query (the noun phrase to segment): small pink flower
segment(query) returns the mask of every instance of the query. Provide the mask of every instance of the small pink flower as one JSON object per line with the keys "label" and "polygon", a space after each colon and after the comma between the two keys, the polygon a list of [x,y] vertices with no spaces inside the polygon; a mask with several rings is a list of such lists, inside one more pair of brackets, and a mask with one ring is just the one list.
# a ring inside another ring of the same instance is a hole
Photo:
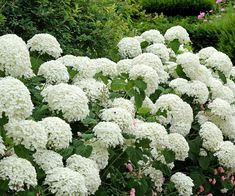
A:
{"label": "small pink flower", "polygon": [[222,7],[221,10],[223,13],[225,10],[225,8]]}
{"label": "small pink flower", "polygon": [[203,186],[201,186],[203,185],[199,186],[199,191],[197,192],[201,193],[205,191],[203,190],[205,190]]}
{"label": "small pink flower", "polygon": [[128,163],[126,166],[126,167],[130,173],[131,172],[133,171],[133,167],[131,163]]}
{"label": "small pink flower", "polygon": [[209,180],[210,184],[212,181],[211,177]]}
{"label": "small pink flower", "polygon": [[135,188],[132,188],[130,192],[130,196],[135,196]]}
{"label": "small pink flower", "polygon": [[205,16],[205,12],[200,12],[199,16],[198,14],[198,19],[203,19]]}
{"label": "small pink flower", "polygon": [[234,176],[231,176],[231,180],[234,180]]}
{"label": "small pink flower", "polygon": [[221,180],[224,181],[225,180],[225,176],[221,176]]}
{"label": "small pink flower", "polygon": [[219,166],[221,167],[218,167],[219,174],[220,173],[224,173],[225,172],[223,168],[224,167]]}
{"label": "small pink flower", "polygon": [[212,195],[214,194],[210,193],[206,196],[214,196]]}
{"label": "small pink flower", "polygon": [[212,183],[214,186],[216,183],[216,179],[214,177]]}
{"label": "small pink flower", "polygon": [[217,5],[218,4],[224,1],[222,0],[216,0]]}
{"label": "small pink flower", "polygon": [[233,181],[233,185],[235,185],[235,181]]}

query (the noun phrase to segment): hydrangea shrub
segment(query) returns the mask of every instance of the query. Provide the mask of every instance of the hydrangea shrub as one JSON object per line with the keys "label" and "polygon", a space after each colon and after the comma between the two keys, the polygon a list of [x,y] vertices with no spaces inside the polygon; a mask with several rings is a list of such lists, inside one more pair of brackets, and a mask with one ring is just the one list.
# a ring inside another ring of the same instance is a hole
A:
{"label": "hydrangea shrub", "polygon": [[196,195],[231,195],[235,190],[235,106],[235,70],[231,61],[227,55],[211,47],[205,48],[195,54],[191,48],[191,42],[187,31],[179,25],[167,30],[164,36],[157,30],[149,30],[139,36],[123,38],[118,45],[118,50],[122,59],[118,63],[106,58],[92,59],[87,57],[68,55],[62,56],[60,45],[55,38],[47,34],[37,34],[26,43],[15,35],[5,35],[0,37],[0,150],[0,195],[35,195],[39,196],[50,195],[64,196],[68,195],[128,195],[132,196],[155,195],[179,195],[183,196]]}

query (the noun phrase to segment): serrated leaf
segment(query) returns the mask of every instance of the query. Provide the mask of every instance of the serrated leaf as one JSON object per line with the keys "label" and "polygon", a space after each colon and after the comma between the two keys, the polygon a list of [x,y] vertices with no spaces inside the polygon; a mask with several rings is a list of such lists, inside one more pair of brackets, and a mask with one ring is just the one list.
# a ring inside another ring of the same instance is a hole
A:
{"label": "serrated leaf", "polygon": [[14,148],[14,151],[18,157],[26,159],[29,161],[32,161],[33,159],[33,158],[32,156],[33,152],[25,148],[23,145],[19,144],[20,145],[16,145]]}
{"label": "serrated leaf", "polygon": [[140,107],[137,112],[139,113],[137,114],[144,115],[145,115],[149,113],[150,111],[150,109],[145,107]]}
{"label": "serrated leaf", "polygon": [[178,39],[175,39],[169,43],[168,45],[177,55],[180,45],[180,43]]}
{"label": "serrated leaf", "polygon": [[135,101],[135,105],[137,109],[141,107],[145,98],[145,92],[144,91],[136,92],[135,90],[135,96],[134,94]]}
{"label": "serrated leaf", "polygon": [[177,65],[176,72],[179,77],[186,79],[188,79],[188,78],[184,72],[183,69],[181,65]]}
{"label": "serrated leaf", "polygon": [[162,153],[165,159],[166,163],[171,163],[175,161],[175,154],[172,150],[166,149],[165,149],[160,153]]}
{"label": "serrated leaf", "polygon": [[128,146],[130,147],[127,147],[126,152],[129,158],[129,160],[135,164],[137,164],[138,161],[142,159],[142,153],[140,149],[132,147]]}
{"label": "serrated leaf", "polygon": [[134,80],[134,83],[136,87],[143,91],[147,88],[147,84],[142,80],[140,79],[136,79],[138,80]]}
{"label": "serrated leaf", "polygon": [[155,169],[162,171],[164,175],[169,176],[171,176],[171,172],[170,168],[166,165],[164,164],[159,161],[154,161],[152,165]]}
{"label": "serrated leaf", "polygon": [[125,80],[121,79],[114,79],[111,84],[111,89],[114,91],[125,90],[126,83]]}
{"label": "serrated leaf", "polygon": [[93,149],[92,146],[88,145],[80,145],[82,146],[77,146],[79,147],[75,148],[75,153],[87,158],[91,155],[92,149]]}
{"label": "serrated leaf", "polygon": [[190,150],[192,153],[199,154],[201,145],[202,145],[202,141],[199,135],[197,138],[196,136],[196,138],[192,140],[188,140],[188,145],[189,143]]}
{"label": "serrated leaf", "polygon": [[209,167],[210,163],[210,157],[199,157],[199,159],[198,159],[200,167],[205,170]]}

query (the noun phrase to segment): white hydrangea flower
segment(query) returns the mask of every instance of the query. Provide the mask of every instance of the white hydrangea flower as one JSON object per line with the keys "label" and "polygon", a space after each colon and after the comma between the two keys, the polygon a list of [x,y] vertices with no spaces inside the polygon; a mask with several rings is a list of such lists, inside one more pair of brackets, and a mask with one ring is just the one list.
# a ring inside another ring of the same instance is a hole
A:
{"label": "white hydrangea flower", "polygon": [[214,100],[210,103],[209,102],[208,108],[209,108],[211,113],[214,115],[218,116],[222,119],[227,119],[232,116],[233,112],[233,111],[229,103],[226,101],[222,99],[218,98],[217,98]]}
{"label": "white hydrangea flower", "polygon": [[133,38],[137,39],[140,43],[144,42],[145,41],[142,36],[134,36]]}
{"label": "white hydrangea flower", "polygon": [[112,76],[116,76],[118,74],[117,69],[117,64],[109,59],[105,58],[97,58],[99,59],[94,59],[93,61],[95,64],[97,68],[96,72],[98,73],[99,72],[103,72],[101,73],[105,76],[109,75]]}
{"label": "white hydrangea flower", "polygon": [[208,155],[205,149],[201,148],[200,149],[199,156],[204,157],[206,157]]}
{"label": "white hydrangea flower", "polygon": [[188,32],[181,26],[174,26],[170,28],[165,32],[164,37],[167,42],[170,42],[176,39],[178,39],[181,44],[186,44],[191,42],[189,36]]}
{"label": "white hydrangea flower", "polygon": [[227,83],[224,85],[227,87],[233,92],[233,96],[235,97],[235,85],[234,81],[233,81],[229,79],[227,79]]}
{"label": "white hydrangea flower", "polygon": [[48,117],[39,122],[45,129],[48,135],[48,141],[47,146],[52,149],[57,150],[63,149],[68,147],[70,142],[72,141],[72,134],[71,130],[70,125],[63,120],[57,117]]}
{"label": "white hydrangea flower", "polygon": [[192,187],[194,186],[193,181],[191,178],[180,172],[176,172],[175,174],[171,176],[170,181],[174,183],[175,185],[175,187],[178,192],[180,196],[189,196],[193,194],[192,191]]}
{"label": "white hydrangea flower", "polygon": [[161,189],[162,186],[164,182],[164,178],[163,174],[160,170],[156,170],[156,169],[150,166],[151,167],[146,167],[148,168],[144,169],[143,174],[144,172],[145,176],[149,176],[157,189]]}
{"label": "white hydrangea flower", "polygon": [[152,68],[148,66],[142,64],[138,65],[135,65],[130,71],[130,76],[129,74],[130,79],[137,80],[135,79],[142,78],[143,80],[147,85],[147,89],[145,89],[145,92],[147,96],[150,95],[155,92],[155,91],[158,87],[159,82],[159,78],[157,72]]}
{"label": "white hydrangea flower", "polygon": [[170,57],[168,48],[163,44],[159,43],[158,43],[151,45],[146,48],[146,52],[148,53],[152,53],[158,56],[162,61],[163,62],[169,61]]}
{"label": "white hydrangea flower", "polygon": [[129,99],[119,98],[115,98],[111,104],[111,107],[119,107],[125,109],[132,114],[133,118],[135,115],[135,106],[132,101],[128,100]]}
{"label": "white hydrangea flower", "polygon": [[131,114],[128,110],[122,108],[116,107],[117,108],[113,108],[105,109],[103,110],[100,116],[103,121],[113,122],[117,123],[123,132],[129,132],[131,128],[132,124],[133,118]]}
{"label": "white hydrangea flower", "polygon": [[189,148],[188,142],[186,140],[181,134],[175,133],[171,133],[168,135],[169,141],[169,149],[171,149],[174,153],[175,151],[175,159],[178,160],[184,161],[188,156]]}
{"label": "white hydrangea flower", "polygon": [[160,58],[156,55],[151,53],[144,53],[134,58],[132,62],[134,66],[137,65],[146,65],[152,68],[157,72],[159,80],[161,83],[165,83],[169,77],[168,73],[164,71],[164,68]]}
{"label": "white hydrangea flower", "polygon": [[[74,68],[78,66],[78,58],[76,56],[72,55],[66,55],[64,56],[63,56],[57,59],[57,61],[61,62],[61,63],[67,67],[74,67]],[[88,56],[87,58],[89,59]]]}
{"label": "white hydrangea flower", "polygon": [[9,119],[24,119],[28,117],[32,114],[33,106],[33,104],[31,100],[30,93],[26,86],[19,80],[11,77],[7,77],[3,78],[0,78],[0,119],[2,116],[3,111]]}
{"label": "white hydrangea flower", "polygon": [[202,124],[201,128],[199,132],[199,134],[203,141],[202,146],[209,151],[214,152],[217,150],[218,150],[220,143],[223,142],[223,136],[221,130],[214,124],[210,122],[205,122],[207,123]]}
{"label": "white hydrangea flower", "polygon": [[224,100],[230,103],[232,103],[233,102],[235,97],[234,96],[233,91],[228,87],[223,85],[221,81],[215,78],[211,77],[208,80],[208,86],[210,89],[212,95],[212,99],[214,99],[219,98]]}
{"label": "white hydrangea flower", "polygon": [[193,112],[191,107],[178,96],[174,94],[164,94],[166,95],[161,95],[158,99],[155,104],[156,108],[155,107],[156,112],[155,113],[159,111],[164,112],[166,112],[167,118],[162,115],[158,116],[158,120],[162,123],[165,124],[169,124],[171,125],[170,130],[171,133],[178,133],[184,136],[186,136],[189,132],[191,128],[191,125],[193,121]]}
{"label": "white hydrangea flower", "polygon": [[92,152],[89,158],[97,163],[99,169],[104,169],[108,164],[109,155],[108,150],[104,143],[100,142],[102,141],[96,141],[92,140],[87,143],[92,146]]}
{"label": "white hydrangea flower", "polygon": [[87,189],[85,185],[85,180],[83,176],[77,172],[74,171],[68,168],[62,168],[58,167],[48,171],[46,176],[44,184],[49,186],[49,191],[57,196],[63,196],[80,195],[84,195],[87,193]]}
{"label": "white hydrangea flower", "polygon": [[151,114],[153,114],[155,110],[155,105],[150,98],[146,96],[143,102],[142,107],[145,108],[149,109]]}
{"label": "white hydrangea flower", "polygon": [[230,73],[233,66],[233,65],[229,57],[225,54],[221,52],[214,52],[206,61],[206,66],[213,69],[218,70],[222,72],[227,76],[229,76]]}
{"label": "white hydrangea flower", "polygon": [[192,52],[192,50],[191,50],[186,47],[185,46],[184,44],[180,44],[178,52],[181,53]]}
{"label": "white hydrangea flower", "polygon": [[210,70],[205,67],[206,66],[200,65],[199,57],[195,54],[188,52],[187,52],[177,56],[177,60],[176,63],[182,66],[183,70],[187,77],[188,77],[192,80],[198,80],[206,84],[208,84],[208,80],[211,76],[212,77]]}
{"label": "white hydrangea flower", "polygon": [[9,181],[8,185],[10,190],[17,191],[24,191],[24,186],[28,189],[31,187],[35,187],[37,184],[36,170],[28,160],[20,158],[14,156],[10,156],[10,157],[3,158],[0,162],[0,179],[6,180],[10,180]]}
{"label": "white hydrangea flower", "polygon": [[205,122],[209,121],[209,115],[208,117],[204,111],[199,111],[195,118],[200,125],[204,124]]}
{"label": "white hydrangea flower", "polygon": [[141,139],[146,138],[152,141],[150,145],[152,148],[163,149],[169,144],[168,138],[168,134],[165,128],[161,125],[157,123],[153,122],[145,122],[143,123],[139,123],[134,130],[133,133],[136,137],[137,138]]}
{"label": "white hydrangea flower", "polygon": [[7,130],[7,136],[12,137],[15,145],[21,144],[25,146],[25,148],[29,149],[30,150],[45,149],[48,140],[47,137],[47,133],[43,126],[39,123],[32,120],[23,120],[21,121],[11,121],[7,124],[5,126],[6,132]]}
{"label": "white hydrangea flower", "polygon": [[179,78],[172,80],[169,85],[169,86],[173,88],[180,94],[187,94],[188,96],[196,98],[194,100],[194,101],[200,103],[200,104],[204,104],[208,99],[209,93],[207,86],[203,83],[199,81],[195,80],[190,82],[182,78]]}
{"label": "white hydrangea flower", "polygon": [[46,172],[55,168],[60,167],[64,167],[63,164],[63,160],[62,162],[63,157],[59,154],[51,150],[40,150],[33,154],[34,161]]}
{"label": "white hydrangea flower", "polygon": [[30,58],[28,49],[26,44],[21,38],[14,34],[5,34],[7,35],[0,36],[0,71],[4,71],[5,75],[9,75],[13,77],[20,77],[24,76],[25,78],[29,78],[33,76],[34,76],[31,66]]}
{"label": "white hydrangea flower", "polygon": [[141,34],[141,37],[146,41],[152,44],[153,43],[165,43],[165,40],[163,36],[158,30],[152,29],[147,31],[146,31]]}
{"label": "white hydrangea flower", "polygon": [[46,62],[41,65],[40,65],[37,76],[38,75],[42,75],[45,78],[47,83],[50,84],[67,83],[69,80],[69,74],[66,67],[61,63],[58,61],[52,60],[47,62]]}
{"label": "white hydrangea flower", "polygon": [[201,63],[204,64],[205,64],[207,59],[214,53],[218,51],[213,47],[207,47],[202,49],[198,52],[198,55]]}
{"label": "white hydrangea flower", "polygon": [[130,37],[126,37],[122,39],[121,40],[118,44],[117,47],[118,45],[118,50],[122,57],[125,58],[133,58],[137,56],[142,53],[142,51],[140,43],[136,38]]}
{"label": "white hydrangea flower", "polygon": [[66,164],[67,167],[81,174],[85,179],[85,184],[88,190],[91,194],[94,194],[98,189],[101,184],[101,179],[100,179],[98,166],[95,161],[92,160],[88,158],[83,157],[79,155],[73,155],[67,159]]}
{"label": "white hydrangea flower", "polygon": [[129,73],[130,69],[133,67],[132,60],[133,59],[124,59],[117,62],[117,70],[118,74],[125,73]]}
{"label": "white hydrangea flower", "polygon": [[225,141],[221,143],[218,150],[214,155],[218,158],[220,164],[228,168],[230,168],[235,169],[235,146],[232,142],[228,141]]}
{"label": "white hydrangea flower", "polygon": [[98,140],[102,142],[107,146],[105,147],[115,147],[118,145],[122,145],[124,141],[124,139],[121,132],[122,132],[118,125],[116,123],[110,122],[99,122],[93,129],[93,131]]}
{"label": "white hydrangea flower", "polygon": [[235,78],[235,67],[232,67],[230,74],[230,77]]}
{"label": "white hydrangea flower", "polygon": [[52,86],[49,86],[42,91],[41,93],[44,98],[44,102],[48,102],[49,107],[52,111],[59,112],[61,111],[63,113],[63,117],[70,122],[83,120],[89,113],[88,103],[88,99],[85,94],[78,86],[61,83],[61,84],[56,85]]}
{"label": "white hydrangea flower", "polygon": [[0,136],[0,156],[3,156],[5,153],[6,148],[3,142],[1,135]]}
{"label": "white hydrangea flower", "polygon": [[62,50],[59,43],[58,42],[55,37],[49,34],[43,33],[41,34],[37,34],[33,36],[29,41],[28,39],[27,45],[31,52],[32,51],[36,51],[40,53],[41,54],[45,54],[45,53],[55,58],[56,59],[61,56]]}
{"label": "white hydrangea flower", "polygon": [[98,81],[92,78],[86,78],[88,79],[83,79],[79,81],[77,81],[73,84],[79,87],[85,92],[87,97],[88,97],[91,102],[100,101],[102,103],[103,103],[107,102],[109,94],[109,92],[108,88],[102,81]]}

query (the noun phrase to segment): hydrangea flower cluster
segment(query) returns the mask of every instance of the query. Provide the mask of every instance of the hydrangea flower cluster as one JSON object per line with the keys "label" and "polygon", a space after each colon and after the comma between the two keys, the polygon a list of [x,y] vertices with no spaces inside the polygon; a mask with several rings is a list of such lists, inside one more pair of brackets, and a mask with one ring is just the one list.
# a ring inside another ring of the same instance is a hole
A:
{"label": "hydrangea flower cluster", "polygon": [[[3,75],[0,79],[0,179],[1,183],[0,190],[5,195],[14,195],[19,191],[28,190],[36,195],[52,194],[57,196],[76,195],[124,195],[128,192],[132,195],[169,195],[173,194],[185,196],[190,195],[231,194],[235,189],[235,110],[235,70],[228,56],[212,47],[201,49],[196,55],[190,48],[191,43],[188,32],[182,27],[176,26],[167,30],[164,36],[156,29],[148,30],[137,36],[122,38],[117,47],[122,58],[117,62],[104,57],[93,59],[85,56],[61,55],[62,51],[55,37],[48,34],[37,34],[25,44],[23,40],[15,35],[5,35],[0,37],[0,70]],[[32,56],[37,58],[36,50],[40,55],[41,65],[33,64],[31,69],[29,50]],[[57,60],[51,60],[50,55]]]}

